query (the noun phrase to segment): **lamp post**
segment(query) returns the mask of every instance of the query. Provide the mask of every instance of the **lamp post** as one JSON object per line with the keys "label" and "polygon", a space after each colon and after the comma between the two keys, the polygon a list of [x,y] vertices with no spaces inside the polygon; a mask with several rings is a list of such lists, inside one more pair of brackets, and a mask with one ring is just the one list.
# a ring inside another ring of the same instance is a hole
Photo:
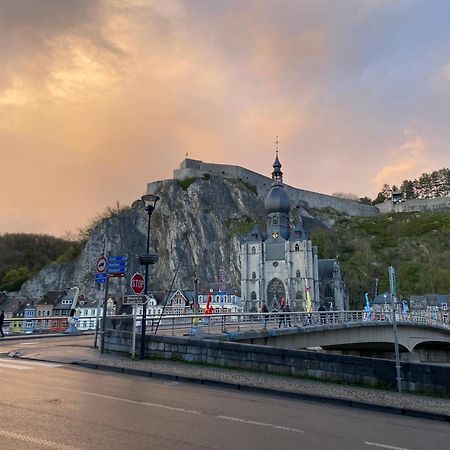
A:
{"label": "lamp post", "polygon": [[[139,256],[140,264],[145,266],[144,287],[144,295],[148,295],[148,286],[149,266],[154,264],[159,260],[159,255],[154,252],[150,252],[150,243],[151,221],[151,216],[159,199],[159,196],[151,194],[146,194],[141,197],[148,215],[147,234],[146,254]],[[146,305],[143,305],[143,308],[141,324],[141,336],[140,355],[140,359],[145,359],[145,345],[146,323]]]}

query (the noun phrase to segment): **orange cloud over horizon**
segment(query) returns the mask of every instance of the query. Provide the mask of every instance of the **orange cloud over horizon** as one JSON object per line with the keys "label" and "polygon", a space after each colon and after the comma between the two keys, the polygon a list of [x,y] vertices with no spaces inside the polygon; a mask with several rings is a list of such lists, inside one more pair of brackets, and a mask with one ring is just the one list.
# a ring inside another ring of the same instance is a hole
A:
{"label": "orange cloud over horizon", "polygon": [[[61,236],[84,226],[107,206],[116,203],[129,204],[144,192],[148,181],[169,178],[188,152],[190,157],[210,162],[240,165],[267,175],[271,172],[275,135],[280,135],[280,155],[287,183],[305,189],[327,193],[339,191],[374,197],[385,183],[394,184],[449,165],[448,146],[448,74],[450,34],[443,19],[449,7],[442,1],[426,8],[418,2],[349,1],[331,6],[328,2],[222,1],[81,0],[64,2],[19,0],[0,4],[0,50],[5,65],[0,77],[0,153],[3,171],[0,180],[0,232],[38,232]],[[413,37],[418,24],[429,27],[419,41]]]}

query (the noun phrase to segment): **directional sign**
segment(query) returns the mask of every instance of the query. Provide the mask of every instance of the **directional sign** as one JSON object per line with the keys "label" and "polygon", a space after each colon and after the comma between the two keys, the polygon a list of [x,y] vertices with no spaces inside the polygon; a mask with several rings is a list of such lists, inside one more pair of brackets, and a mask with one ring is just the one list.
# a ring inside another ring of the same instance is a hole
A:
{"label": "directional sign", "polygon": [[108,273],[123,273],[127,271],[127,265],[117,264],[110,264],[108,267]]}
{"label": "directional sign", "polygon": [[96,268],[97,272],[102,273],[106,271],[108,265],[108,261],[106,257],[105,256],[101,256],[97,261],[96,264]]}
{"label": "directional sign", "polygon": [[144,290],[145,284],[144,278],[142,274],[138,273],[136,273],[132,276],[131,281],[131,288],[136,295],[142,294]]}
{"label": "directional sign", "polygon": [[95,276],[95,283],[99,284],[103,284],[106,283],[108,277],[106,273],[97,273]]}
{"label": "directional sign", "polygon": [[145,304],[148,302],[149,298],[148,296],[144,295],[127,295],[124,300],[123,303],[124,305],[128,304]]}
{"label": "directional sign", "polygon": [[126,264],[128,260],[128,257],[124,255],[120,255],[118,256],[112,256],[108,257],[108,260],[109,264],[119,263],[124,264]]}

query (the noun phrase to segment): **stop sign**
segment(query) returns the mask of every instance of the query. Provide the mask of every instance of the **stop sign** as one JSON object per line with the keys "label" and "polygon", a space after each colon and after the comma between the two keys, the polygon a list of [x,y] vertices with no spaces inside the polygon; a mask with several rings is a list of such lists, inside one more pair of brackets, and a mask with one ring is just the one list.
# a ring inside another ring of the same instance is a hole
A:
{"label": "stop sign", "polygon": [[133,291],[136,295],[139,295],[143,293],[145,285],[145,283],[143,275],[139,273],[135,273],[131,278],[131,287]]}

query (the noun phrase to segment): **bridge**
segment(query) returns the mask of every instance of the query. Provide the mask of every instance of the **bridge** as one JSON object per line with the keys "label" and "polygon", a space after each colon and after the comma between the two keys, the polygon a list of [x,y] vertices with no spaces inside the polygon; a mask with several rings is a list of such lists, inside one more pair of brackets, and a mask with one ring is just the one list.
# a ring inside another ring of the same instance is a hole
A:
{"label": "bridge", "polygon": [[[326,350],[372,357],[390,357],[393,351],[392,314],[386,313],[367,314],[361,311],[347,311],[319,312],[309,313],[287,312],[255,313],[233,313],[205,315],[147,316],[147,333],[178,336],[195,335],[202,338],[217,339],[291,349],[321,348]],[[428,362],[450,362],[450,328],[446,314],[428,315],[411,312],[407,314],[396,313],[397,329],[399,348],[405,360]],[[67,317],[36,319],[17,318],[5,321],[6,331],[11,334],[52,332],[57,333],[65,332],[67,325]],[[107,316],[106,331],[116,329],[132,334],[133,316],[129,315]],[[80,332],[94,331],[96,321],[96,317],[80,317]],[[135,331],[140,334],[141,318],[137,315]]]}
{"label": "bridge", "polygon": [[[392,315],[387,314],[384,316],[367,314],[359,311],[339,311],[330,313],[293,313],[289,315],[280,313],[271,318],[273,312],[260,327],[253,329],[247,325],[236,332],[229,333],[229,340],[281,348],[300,349],[319,347],[323,349],[368,356],[389,356],[394,350],[394,342],[392,320]],[[398,312],[396,316],[397,326],[397,338],[400,351],[404,353],[403,359],[436,362],[450,362],[450,327],[444,316],[427,317],[423,315],[415,314],[403,315]]]}

